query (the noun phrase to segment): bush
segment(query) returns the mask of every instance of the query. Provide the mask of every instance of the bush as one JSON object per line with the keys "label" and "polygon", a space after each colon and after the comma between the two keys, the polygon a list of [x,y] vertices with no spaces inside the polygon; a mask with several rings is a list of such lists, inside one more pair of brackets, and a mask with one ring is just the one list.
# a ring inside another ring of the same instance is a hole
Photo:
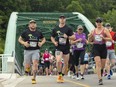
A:
{"label": "bush", "polygon": [[4,40],[0,39],[0,54],[3,54],[4,50]]}

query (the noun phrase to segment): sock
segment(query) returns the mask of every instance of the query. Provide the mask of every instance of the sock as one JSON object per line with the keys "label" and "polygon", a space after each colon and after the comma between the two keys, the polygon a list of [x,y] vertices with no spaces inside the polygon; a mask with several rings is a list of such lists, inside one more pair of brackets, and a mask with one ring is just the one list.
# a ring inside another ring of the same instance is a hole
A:
{"label": "sock", "polygon": [[59,75],[62,75],[62,72],[59,72]]}
{"label": "sock", "polygon": [[101,77],[103,74],[103,69],[101,69]]}
{"label": "sock", "polygon": [[79,76],[77,72],[76,76],[78,77]]}

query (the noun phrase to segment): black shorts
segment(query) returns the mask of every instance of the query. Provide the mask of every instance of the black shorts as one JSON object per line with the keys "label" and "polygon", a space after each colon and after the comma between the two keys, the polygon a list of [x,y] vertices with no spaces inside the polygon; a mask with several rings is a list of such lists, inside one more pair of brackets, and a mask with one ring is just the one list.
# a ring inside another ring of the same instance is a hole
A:
{"label": "black shorts", "polygon": [[68,47],[60,47],[58,48],[59,47],[55,48],[58,50],[56,51],[61,51],[64,55],[65,53],[65,55],[70,53],[70,48]]}
{"label": "black shorts", "polygon": [[50,66],[50,62],[48,61],[44,61],[45,68],[48,68],[48,70]]}
{"label": "black shorts", "polygon": [[88,64],[88,61],[84,61],[84,64]]}
{"label": "black shorts", "polygon": [[85,50],[75,50],[74,53],[74,65],[78,66],[79,64],[79,57],[80,59],[80,63],[81,65],[84,64],[84,60]]}
{"label": "black shorts", "polygon": [[41,67],[44,69],[45,65],[43,64],[39,64],[38,69]]}
{"label": "black shorts", "polygon": [[101,59],[106,59],[107,55],[107,51],[106,44],[94,44],[93,47],[93,53],[94,57],[99,56],[100,56]]}

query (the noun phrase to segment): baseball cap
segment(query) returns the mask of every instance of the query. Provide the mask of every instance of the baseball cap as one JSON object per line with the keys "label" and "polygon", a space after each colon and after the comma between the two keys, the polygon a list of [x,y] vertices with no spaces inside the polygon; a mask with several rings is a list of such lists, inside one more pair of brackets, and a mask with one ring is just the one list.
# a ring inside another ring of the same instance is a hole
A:
{"label": "baseball cap", "polygon": [[59,18],[65,18],[65,16],[64,15],[60,15]]}
{"label": "baseball cap", "polygon": [[99,23],[103,22],[103,19],[101,17],[97,17],[96,20],[96,22],[101,22]]}
{"label": "baseball cap", "polygon": [[106,23],[105,26],[106,27],[111,27],[110,23]]}
{"label": "baseball cap", "polygon": [[83,29],[83,26],[82,25],[78,25],[77,28],[79,29]]}
{"label": "baseball cap", "polygon": [[36,23],[36,21],[34,20],[30,20],[29,23]]}

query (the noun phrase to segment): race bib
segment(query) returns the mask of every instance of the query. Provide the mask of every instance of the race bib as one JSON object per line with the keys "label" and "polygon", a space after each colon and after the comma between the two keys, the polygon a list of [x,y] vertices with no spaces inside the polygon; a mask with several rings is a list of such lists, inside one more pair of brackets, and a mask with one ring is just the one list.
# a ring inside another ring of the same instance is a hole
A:
{"label": "race bib", "polygon": [[106,46],[109,47],[113,44],[112,43],[111,41],[106,41]]}
{"label": "race bib", "polygon": [[61,51],[55,51],[55,56],[56,56],[60,55]]}
{"label": "race bib", "polygon": [[50,58],[45,58],[46,61],[50,60],[48,59]]}
{"label": "race bib", "polygon": [[77,48],[83,48],[83,43],[79,42],[80,43],[76,43]]}
{"label": "race bib", "polygon": [[37,46],[37,42],[34,42],[30,41],[30,47],[36,47]]}
{"label": "race bib", "polygon": [[61,37],[59,39],[59,44],[64,45],[66,44],[66,39]]}
{"label": "race bib", "polygon": [[41,63],[44,63],[44,61],[41,61]]}
{"label": "race bib", "polygon": [[98,42],[102,41],[102,37],[101,39],[100,35],[95,35],[95,41],[99,41]]}

